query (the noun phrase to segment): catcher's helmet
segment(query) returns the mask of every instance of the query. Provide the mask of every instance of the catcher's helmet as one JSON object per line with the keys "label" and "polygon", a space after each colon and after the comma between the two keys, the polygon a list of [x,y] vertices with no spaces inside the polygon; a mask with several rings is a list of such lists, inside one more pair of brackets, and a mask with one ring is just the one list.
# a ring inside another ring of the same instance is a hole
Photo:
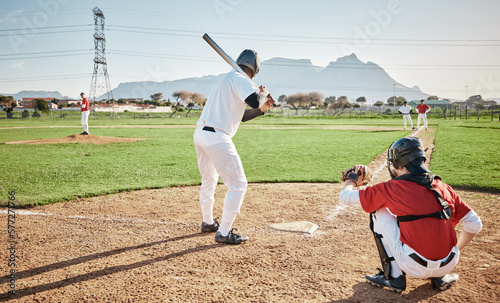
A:
{"label": "catcher's helmet", "polygon": [[411,174],[415,175],[419,175],[430,172],[424,164],[426,160],[425,151],[421,139],[414,137],[409,137],[405,138],[402,138],[392,143],[388,150],[387,161],[387,165],[392,177],[393,173],[390,169],[390,165],[394,165],[394,168],[399,169],[404,166],[409,170]]}
{"label": "catcher's helmet", "polygon": [[249,68],[253,71],[253,76],[254,76],[259,72],[260,66],[260,58],[259,54],[255,51],[250,49],[245,49],[239,56],[236,61],[237,64],[245,66]]}

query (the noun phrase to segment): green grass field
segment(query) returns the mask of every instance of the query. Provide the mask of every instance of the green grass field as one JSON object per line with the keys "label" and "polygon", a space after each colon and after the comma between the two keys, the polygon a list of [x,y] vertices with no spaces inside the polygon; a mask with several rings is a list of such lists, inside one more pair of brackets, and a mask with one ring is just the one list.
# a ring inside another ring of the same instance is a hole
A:
{"label": "green grass field", "polygon": [[476,122],[478,123],[467,122],[455,123],[447,122],[445,123],[440,123],[435,142],[436,147],[433,153],[432,167],[433,173],[443,176],[444,180],[451,185],[463,188],[496,191],[500,191],[500,122]]}
{"label": "green grass field", "polygon": [[[100,145],[86,144],[61,144],[15,145],[1,144],[8,141],[62,137],[81,132],[78,121],[54,120],[48,121],[19,120],[15,126],[38,126],[34,128],[16,128],[0,130],[0,158],[2,164],[0,184],[2,205],[6,205],[8,191],[15,190],[18,205],[27,206],[57,202],[82,197],[99,195],[129,190],[191,184],[199,184],[200,180],[192,136],[195,128],[113,128],[96,126],[121,125],[114,120],[96,121],[91,126],[91,134],[103,136],[150,138],[144,141]],[[233,139],[241,157],[249,182],[340,182],[340,171],[354,164],[368,163],[387,148],[391,142],[408,134],[408,131],[377,131],[378,127],[401,127],[401,119],[345,119],[279,118],[267,117],[257,119],[243,125]],[[476,121],[437,121],[433,120],[433,127],[438,127],[431,169],[451,185],[500,192],[500,154],[498,150],[500,123]],[[147,121],[157,124],[195,124],[195,118],[178,119],[143,119],[141,124]],[[325,129],[324,125],[361,125],[373,127],[374,131]],[[11,121],[0,121],[0,127],[11,125]],[[48,128],[52,125],[65,127]]]}

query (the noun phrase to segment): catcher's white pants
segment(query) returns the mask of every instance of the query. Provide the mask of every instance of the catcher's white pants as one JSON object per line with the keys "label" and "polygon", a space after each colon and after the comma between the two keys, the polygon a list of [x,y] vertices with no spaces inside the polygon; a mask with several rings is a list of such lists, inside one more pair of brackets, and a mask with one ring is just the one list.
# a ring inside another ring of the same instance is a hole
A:
{"label": "catcher's white pants", "polygon": [[423,119],[424,123],[425,130],[426,129],[428,128],[427,121],[426,113],[419,113],[418,115],[417,128],[419,128],[421,119]]}
{"label": "catcher's white pants", "polygon": [[404,127],[406,130],[407,120],[409,121],[412,128],[413,128],[413,125],[411,117],[409,114],[405,114],[404,116],[403,114],[404,126]]}
{"label": "catcher's white pants", "polygon": [[83,127],[84,131],[88,133],[88,119],[90,111],[82,111],[81,123]]}
{"label": "catcher's white pants", "polygon": [[236,217],[240,210],[247,187],[247,181],[240,158],[232,141],[229,135],[219,130],[215,132],[206,131],[202,130],[203,126],[198,126],[194,134],[194,142],[197,154],[197,158],[199,170],[202,177],[202,183],[200,189],[200,203],[204,223],[213,223],[213,213],[214,195],[219,175],[228,189],[224,201],[222,218],[220,224],[219,231],[223,236],[227,235]]}
{"label": "catcher's white pants", "polygon": [[[383,235],[382,242],[389,257],[394,257],[396,260],[391,262],[391,276],[396,278],[400,276],[403,270],[408,275],[415,278],[441,277],[451,272],[458,262],[460,251],[456,245],[450,252],[455,252],[454,258],[447,265],[440,267],[441,263],[448,259],[449,255],[440,260],[432,261],[420,255],[407,245],[403,244],[400,240],[400,230],[395,216],[386,208],[377,209],[373,217],[374,227],[375,232]],[[424,260],[428,262],[427,268],[418,263],[408,255],[415,253]]]}

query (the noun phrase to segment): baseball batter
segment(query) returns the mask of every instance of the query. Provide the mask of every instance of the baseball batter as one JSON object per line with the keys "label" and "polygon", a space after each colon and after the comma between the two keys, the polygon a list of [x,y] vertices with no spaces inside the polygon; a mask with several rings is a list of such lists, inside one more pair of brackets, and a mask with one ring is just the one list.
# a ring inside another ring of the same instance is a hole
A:
{"label": "baseball batter", "polygon": [[83,92],[79,95],[82,97],[81,110],[82,115],[81,119],[81,123],[83,127],[84,131],[81,135],[89,135],[88,128],[88,119],[90,111],[89,108],[89,102],[84,93]]}
{"label": "baseball batter", "polygon": [[413,130],[415,129],[413,126],[412,120],[411,118],[412,108],[409,106],[408,105],[407,101],[404,101],[403,106],[401,106],[398,110],[399,113],[403,115],[404,124],[404,128],[406,131],[407,120],[409,121],[411,126]]}
{"label": "baseball batter", "polygon": [[[387,165],[392,180],[354,191],[352,186],[359,186],[358,181],[362,179],[366,168],[360,164],[350,169],[355,172],[345,179],[345,185],[340,195],[340,200],[347,205],[361,206],[365,212],[370,213],[370,224],[379,253],[383,269],[373,276],[365,276],[368,283],[381,287],[387,287],[396,292],[403,292],[406,288],[406,275],[422,279],[429,278],[434,289],[445,290],[458,280],[458,274],[449,274],[458,262],[460,253],[482,227],[480,218],[456,193],[451,186],[447,185],[437,176],[431,175],[424,163],[426,159],[421,139],[414,137],[398,139],[388,149]],[[463,228],[458,239],[454,228],[459,222],[463,224]]]}
{"label": "baseball batter", "polygon": [[430,111],[430,107],[426,104],[423,102],[426,102],[422,99],[421,101],[420,99],[420,104],[416,107],[418,114],[417,130],[419,128],[421,120],[423,118],[425,130],[428,130],[427,118],[426,114]]}
{"label": "baseball batter", "polygon": [[[258,87],[245,76],[233,69],[231,72],[219,76],[210,93],[197,125],[194,135],[194,142],[197,154],[198,165],[202,180],[200,191],[200,201],[202,216],[201,232],[216,232],[215,241],[219,243],[234,244],[239,244],[248,240],[247,236],[236,234],[231,227],[242,205],[247,186],[247,181],[240,158],[231,139],[235,134],[241,121],[247,121],[261,115],[274,104],[274,100],[263,86]],[[259,72],[260,62],[259,56],[255,51],[246,49],[241,53],[236,62],[251,79]],[[219,176],[228,189],[224,201],[222,218],[220,224],[213,216],[214,193]],[[253,109],[246,109],[248,105]]]}

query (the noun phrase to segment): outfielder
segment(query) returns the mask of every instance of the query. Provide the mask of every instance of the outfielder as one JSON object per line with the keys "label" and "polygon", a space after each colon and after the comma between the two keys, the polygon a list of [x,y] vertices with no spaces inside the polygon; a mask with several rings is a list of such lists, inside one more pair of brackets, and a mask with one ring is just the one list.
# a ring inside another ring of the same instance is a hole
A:
{"label": "outfielder", "polygon": [[[368,170],[364,165],[357,165],[342,174],[345,185],[340,195],[340,200],[347,205],[361,206],[366,212],[370,213],[370,226],[374,235],[383,268],[374,276],[365,276],[368,283],[381,287],[387,287],[396,292],[403,292],[406,288],[406,275],[422,279],[429,278],[434,289],[445,290],[458,280],[458,274],[449,274],[458,262],[460,253],[482,227],[480,218],[454,191],[437,176],[431,175],[424,163],[426,159],[421,140],[415,137],[398,139],[388,149],[387,165],[392,180],[359,190],[353,190],[353,186],[367,185],[371,176],[365,177]],[[454,228],[459,221],[464,225],[458,240]]]}
{"label": "outfielder", "polygon": [[[241,121],[247,121],[261,115],[274,104],[274,100],[263,86],[258,87],[246,77],[233,69],[231,72],[219,76],[210,93],[197,125],[194,135],[194,142],[197,154],[198,165],[202,180],[200,191],[200,202],[203,221],[201,225],[201,232],[215,232],[215,241],[220,243],[239,244],[248,240],[247,236],[235,234],[231,227],[241,207],[247,186],[247,181],[240,158],[231,139],[235,134]],[[255,51],[246,49],[241,53],[236,62],[251,79],[259,72],[260,60],[259,56]],[[219,176],[228,189],[224,201],[222,218],[220,224],[213,217],[214,194]],[[247,110],[247,106],[253,108]]]}
{"label": "outfielder", "polygon": [[424,123],[425,130],[429,129],[428,128],[427,119],[426,113],[430,111],[430,107],[426,104],[425,104],[423,98],[421,101],[420,99],[420,104],[416,107],[418,114],[417,130],[418,129],[419,129],[421,119],[423,119]]}
{"label": "outfielder", "polygon": [[399,113],[403,115],[404,124],[404,128],[406,131],[407,120],[409,121],[413,131],[414,130],[416,129],[413,126],[412,120],[411,117],[412,109],[411,107],[407,105],[407,101],[404,101],[403,106],[401,106],[398,110]]}
{"label": "outfielder", "polygon": [[83,127],[84,131],[81,135],[89,135],[88,130],[88,119],[90,111],[89,108],[89,102],[84,93],[83,92],[79,95],[82,97],[81,109],[82,115],[81,119],[81,123]]}

